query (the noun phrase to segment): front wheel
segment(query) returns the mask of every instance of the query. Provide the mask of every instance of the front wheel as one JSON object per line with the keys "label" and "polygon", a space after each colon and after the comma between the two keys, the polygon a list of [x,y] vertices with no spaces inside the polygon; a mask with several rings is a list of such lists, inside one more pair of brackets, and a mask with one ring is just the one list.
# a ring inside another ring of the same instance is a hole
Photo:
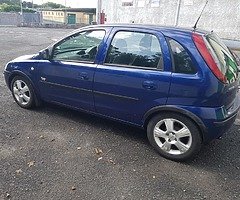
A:
{"label": "front wheel", "polygon": [[186,117],[175,113],[166,113],[157,115],[151,119],[148,125],[147,129],[147,133],[149,141],[156,150],[164,157],[172,160],[179,161],[183,161],[192,158],[200,150],[202,143],[202,138],[200,132],[198,128],[193,121]]}
{"label": "front wheel", "polygon": [[11,83],[11,89],[13,97],[16,102],[20,107],[25,108],[30,108],[34,106],[35,105],[34,98],[34,92],[31,84],[26,78],[19,76],[15,76],[17,77],[14,77]]}

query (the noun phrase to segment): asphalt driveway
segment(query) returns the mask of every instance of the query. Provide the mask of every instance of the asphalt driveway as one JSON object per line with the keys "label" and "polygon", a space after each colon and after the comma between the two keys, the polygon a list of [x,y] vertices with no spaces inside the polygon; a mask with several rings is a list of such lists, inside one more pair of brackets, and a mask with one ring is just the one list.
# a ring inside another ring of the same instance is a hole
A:
{"label": "asphalt driveway", "polygon": [[[198,156],[192,161],[185,163],[178,163],[167,160],[159,156],[148,143],[145,132],[139,129],[71,110],[48,104],[40,108],[29,110],[21,109],[14,101],[4,82],[3,76],[0,76],[0,199],[30,200],[69,199],[145,199],[218,199],[227,200],[240,199],[240,119],[221,140],[217,140],[204,147]],[[2,73],[5,65],[8,61],[18,56],[37,52],[59,38],[65,35],[70,30],[56,29],[9,28],[0,27],[0,72]]]}

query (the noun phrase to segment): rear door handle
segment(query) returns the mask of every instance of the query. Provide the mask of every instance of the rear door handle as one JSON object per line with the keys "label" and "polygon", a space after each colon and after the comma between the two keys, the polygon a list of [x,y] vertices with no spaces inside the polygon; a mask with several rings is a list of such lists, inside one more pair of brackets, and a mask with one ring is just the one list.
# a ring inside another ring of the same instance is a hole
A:
{"label": "rear door handle", "polygon": [[142,85],[143,88],[150,90],[155,90],[157,88],[157,84],[152,81],[144,81]]}
{"label": "rear door handle", "polygon": [[83,72],[79,73],[78,77],[82,80],[88,80],[89,78],[88,74],[86,72]]}

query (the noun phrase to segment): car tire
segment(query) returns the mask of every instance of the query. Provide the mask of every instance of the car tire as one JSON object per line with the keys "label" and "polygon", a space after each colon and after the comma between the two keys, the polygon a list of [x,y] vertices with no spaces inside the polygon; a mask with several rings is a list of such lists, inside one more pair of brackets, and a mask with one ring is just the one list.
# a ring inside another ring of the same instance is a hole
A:
{"label": "car tire", "polygon": [[30,82],[25,78],[21,76],[15,76],[11,82],[11,89],[13,97],[16,102],[20,107],[24,108],[29,109],[35,106],[35,100],[34,98],[35,96],[33,88]]}
{"label": "car tire", "polygon": [[176,161],[184,161],[193,158],[199,151],[202,145],[202,139],[200,131],[196,124],[190,119],[180,114],[174,113],[168,113],[158,114],[151,119],[148,124],[147,129],[147,133],[148,139],[150,143],[160,154],[162,156],[168,159]]}

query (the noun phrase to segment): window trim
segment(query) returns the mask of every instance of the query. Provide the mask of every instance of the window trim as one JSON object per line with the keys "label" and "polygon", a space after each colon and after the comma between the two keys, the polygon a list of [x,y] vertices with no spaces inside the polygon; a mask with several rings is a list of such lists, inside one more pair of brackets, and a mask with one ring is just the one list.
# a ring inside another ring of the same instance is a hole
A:
{"label": "window trim", "polygon": [[132,65],[117,64],[107,63],[103,63],[105,66],[118,67],[126,68],[137,69],[149,70],[156,71],[164,71],[162,70],[157,68],[147,67],[138,66]]}
{"label": "window trim", "polygon": [[[95,64],[96,62],[96,56],[94,61],[87,61],[73,60],[69,60],[57,59],[53,59],[54,49],[55,51],[56,46],[57,46],[63,43],[65,39],[66,40],[69,39],[71,37],[81,34],[82,32],[93,31],[91,32],[96,31],[104,31],[104,35],[101,42],[100,43],[99,45],[100,47],[103,42],[107,32],[106,31],[105,29],[86,29],[79,32],[76,32],[72,34],[65,37],[56,43],[52,46],[52,52],[51,50],[50,60],[52,61],[56,61],[67,62],[74,63],[72,62],[78,63]],[[98,55],[100,49],[98,48],[96,55],[97,57],[97,53]]]}
{"label": "window trim", "polygon": [[[104,58],[103,65],[107,66],[118,67],[129,68],[140,69],[151,70],[160,71],[164,71],[164,66],[163,51],[160,40],[157,34],[144,31],[133,30],[129,30],[124,29],[120,30],[117,30],[111,38],[107,52]],[[162,59],[160,59],[158,63],[156,68],[150,67],[146,67],[131,65],[115,64],[111,63],[107,63],[105,62],[108,55],[109,54],[111,45],[115,36],[118,32],[127,32],[138,33],[149,34],[155,36],[157,39],[158,40],[161,51]],[[162,64],[162,68],[159,68],[159,63],[161,62]]]}
{"label": "window trim", "polygon": [[[199,72],[198,71],[193,61],[193,57],[192,56],[186,47],[179,42],[175,39],[170,37],[165,37],[167,42],[168,48],[170,53],[172,66],[172,73],[180,74],[189,75],[195,75]],[[191,59],[192,62],[194,66],[195,73],[190,73],[176,72],[175,62],[173,52],[170,44],[170,40],[174,40],[176,42],[181,45],[188,54]]]}
{"label": "window trim", "polygon": [[62,62],[76,63],[90,64],[95,64],[95,62],[88,61],[84,61],[70,60],[65,60],[59,59],[57,60],[53,60],[51,61]]}

